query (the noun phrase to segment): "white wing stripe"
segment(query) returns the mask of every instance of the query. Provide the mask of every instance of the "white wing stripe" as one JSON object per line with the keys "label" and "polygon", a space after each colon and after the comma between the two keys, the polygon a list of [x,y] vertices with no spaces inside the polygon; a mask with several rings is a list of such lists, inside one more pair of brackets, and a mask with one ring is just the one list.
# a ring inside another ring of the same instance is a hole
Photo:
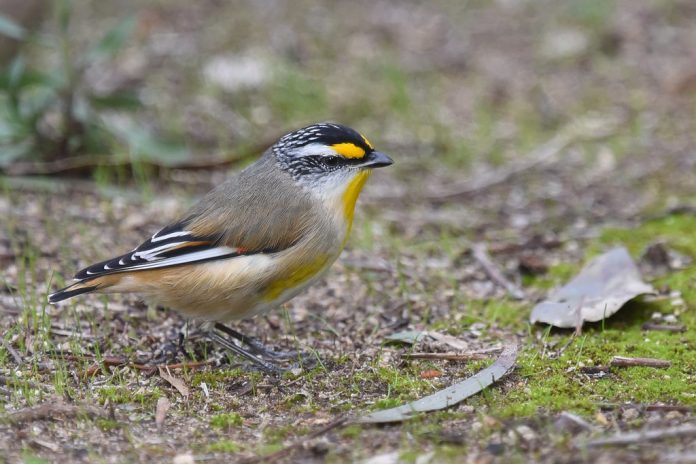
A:
{"label": "white wing stripe", "polygon": [[122,269],[124,271],[140,269],[148,269],[171,266],[186,263],[199,261],[222,256],[236,253],[238,249],[227,247],[219,247],[210,249],[199,251],[175,257],[163,259],[150,263],[148,263],[132,266]]}
{"label": "white wing stripe", "polygon": [[168,250],[185,243],[187,243],[185,240],[180,242],[171,243],[153,248],[147,249],[134,253],[135,256],[144,258],[145,259],[149,259],[149,257],[153,257],[160,252]]}
{"label": "white wing stripe", "polygon": [[190,235],[190,232],[186,231],[176,231],[178,232],[174,232],[161,236],[157,236],[157,234],[154,234],[151,239],[152,242],[156,242],[168,239],[170,238],[179,237],[183,236]]}

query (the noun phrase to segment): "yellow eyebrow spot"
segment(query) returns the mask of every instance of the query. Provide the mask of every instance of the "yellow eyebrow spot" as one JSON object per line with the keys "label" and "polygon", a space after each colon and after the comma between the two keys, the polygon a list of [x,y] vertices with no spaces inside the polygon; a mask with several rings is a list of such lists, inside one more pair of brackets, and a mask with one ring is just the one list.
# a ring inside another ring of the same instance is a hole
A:
{"label": "yellow eyebrow spot", "polygon": [[362,148],[352,143],[344,143],[337,143],[330,146],[340,155],[346,158],[363,158],[365,155],[365,150]]}
{"label": "yellow eyebrow spot", "polygon": [[372,144],[364,135],[360,134],[362,138],[365,143],[369,148],[374,150],[374,146]]}

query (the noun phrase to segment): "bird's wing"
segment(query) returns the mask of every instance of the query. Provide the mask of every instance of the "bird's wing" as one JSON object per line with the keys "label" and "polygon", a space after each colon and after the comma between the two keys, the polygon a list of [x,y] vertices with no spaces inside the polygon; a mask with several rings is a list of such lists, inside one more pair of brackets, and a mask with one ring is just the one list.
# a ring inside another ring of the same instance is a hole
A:
{"label": "bird's wing", "polygon": [[275,175],[273,157],[265,156],[261,160],[243,171],[237,176],[218,186],[188,212],[183,220],[165,227],[131,252],[90,266],[78,272],[75,277],[79,281],[109,274],[168,267],[247,255],[276,253],[289,248],[301,241],[318,222],[308,194],[293,185],[289,176]]}
{"label": "bird's wing", "polygon": [[198,235],[188,230],[188,221],[182,221],[163,228],[146,241],[130,252],[122,255],[90,266],[78,272],[75,276],[76,280],[91,279],[109,274],[169,267],[185,264],[199,263],[214,260],[261,253],[272,253],[281,250],[269,249],[258,249],[252,250],[238,246],[238,247],[221,244],[218,237],[210,235]]}

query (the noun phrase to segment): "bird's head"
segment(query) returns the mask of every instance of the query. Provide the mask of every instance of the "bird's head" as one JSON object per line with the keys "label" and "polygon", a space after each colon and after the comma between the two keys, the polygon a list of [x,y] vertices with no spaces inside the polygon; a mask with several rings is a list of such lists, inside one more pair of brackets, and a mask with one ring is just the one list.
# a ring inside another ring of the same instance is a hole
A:
{"label": "bird's head", "polygon": [[272,151],[281,169],[289,173],[296,182],[312,191],[319,192],[338,189],[350,185],[357,178],[366,178],[371,169],[388,166],[394,162],[386,155],[374,150],[373,146],[363,135],[348,127],[333,123],[319,123],[302,128],[285,135],[272,147]]}

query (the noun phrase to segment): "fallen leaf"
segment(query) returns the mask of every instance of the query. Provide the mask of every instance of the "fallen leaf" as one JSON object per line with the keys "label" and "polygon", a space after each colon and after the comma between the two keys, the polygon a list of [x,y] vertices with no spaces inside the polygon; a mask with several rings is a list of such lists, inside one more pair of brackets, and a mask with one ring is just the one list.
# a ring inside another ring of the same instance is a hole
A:
{"label": "fallen leaf", "polygon": [[414,330],[412,331],[405,331],[399,332],[386,336],[384,340],[403,343],[410,344],[414,344],[422,340],[427,337],[427,332]]}
{"label": "fallen leaf", "polygon": [[429,331],[421,331],[414,330],[395,333],[385,337],[387,341],[397,342],[409,344],[413,344],[430,339],[440,344],[445,345],[458,350],[467,350],[469,345],[464,341],[450,335]]}
{"label": "fallen leaf", "polygon": [[438,342],[445,345],[457,350],[467,350],[470,345],[466,342],[450,335],[442,334],[437,332],[427,331],[426,335]]}
{"label": "fallen leaf", "polygon": [[168,411],[171,406],[171,403],[168,398],[164,397],[160,397],[157,402],[156,407],[155,422],[158,429],[161,429]]}
{"label": "fallen leaf", "polygon": [[172,459],[173,464],[195,464],[195,460],[192,454],[188,452],[187,453],[179,454],[175,456],[174,455],[173,461]]}
{"label": "fallen leaf", "polygon": [[425,379],[429,379],[436,378],[442,376],[442,372],[438,370],[434,369],[430,369],[428,370],[422,371],[420,374],[420,378]]}
{"label": "fallen leaf", "polygon": [[184,381],[174,376],[170,373],[166,371],[161,367],[159,367],[159,373],[160,377],[166,381],[176,389],[184,398],[188,398],[189,394],[189,389],[184,382]]}
{"label": "fallen leaf", "polygon": [[439,410],[452,406],[479,392],[504,376],[513,368],[517,357],[517,346],[508,344],[503,350],[499,358],[493,364],[461,382],[416,401],[394,408],[378,411],[359,418],[355,422],[362,423],[383,423],[404,421],[412,418],[418,413]]}
{"label": "fallen leaf", "polygon": [[583,268],[580,273],[567,284],[555,292],[546,300],[535,306],[530,317],[532,323],[540,322],[563,328],[580,327],[584,321],[595,322],[606,318],[614,314],[628,301],[640,295],[655,293],[654,288],[643,281],[636,265],[625,248],[619,247],[600,255]]}
{"label": "fallen leaf", "polygon": [[400,459],[400,454],[397,450],[396,452],[390,452],[378,455],[376,455],[362,461],[362,464],[397,464],[402,461]]}

